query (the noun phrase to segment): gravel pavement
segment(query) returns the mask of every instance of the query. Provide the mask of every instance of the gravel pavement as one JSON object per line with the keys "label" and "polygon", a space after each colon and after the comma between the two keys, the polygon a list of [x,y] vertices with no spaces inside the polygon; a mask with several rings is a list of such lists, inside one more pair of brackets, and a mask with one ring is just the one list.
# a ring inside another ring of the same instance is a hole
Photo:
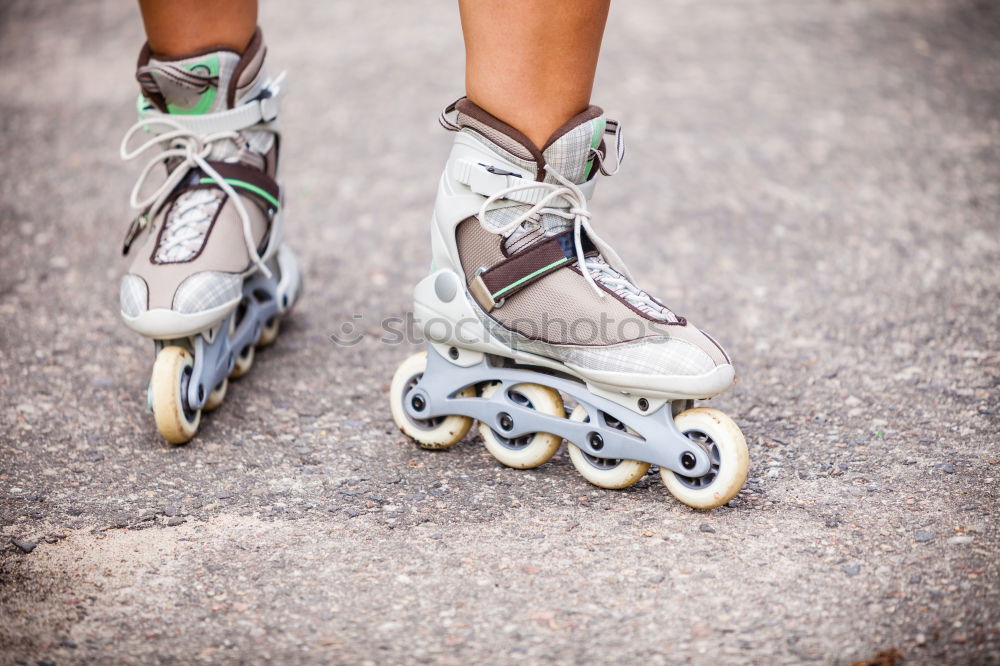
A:
{"label": "gravel pavement", "polygon": [[[69,3],[17,0],[0,5],[0,607],[0,663],[439,663],[850,664],[880,658],[890,664],[1000,664],[1000,77],[1000,8],[984,0],[724,0],[720,2],[629,0],[613,8],[594,99],[624,123],[630,144],[625,169],[599,187],[594,218],[648,289],[719,338],[738,362],[739,383],[710,404],[731,414],[747,434],[753,467],[744,491],[726,507],[702,513],[678,504],[652,474],[626,492],[597,490],[576,474],[565,451],[534,472],[501,468],[472,435],[448,452],[422,452],[395,430],[387,409],[388,382],[396,365],[417,346],[385,342],[381,322],[403,316],[429,258],[427,218],[450,136],[437,129],[436,113],[461,92],[463,63],[457,11],[451,2],[270,2],[262,10],[273,67],[291,72],[285,121],[289,237],[308,269],[307,295],[278,338],[186,447],[164,445],[144,404],[153,347],[119,323],[117,293],[128,192],[138,168],[117,161],[118,141],[134,118],[133,62],[142,38],[135,6],[118,0]],[[364,335],[358,345],[336,346],[330,336],[349,323]]]}

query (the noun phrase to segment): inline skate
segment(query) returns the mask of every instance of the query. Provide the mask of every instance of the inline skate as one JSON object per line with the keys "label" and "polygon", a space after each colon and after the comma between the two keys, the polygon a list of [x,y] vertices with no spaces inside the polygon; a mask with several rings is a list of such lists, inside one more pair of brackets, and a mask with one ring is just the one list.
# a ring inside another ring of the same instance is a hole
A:
{"label": "inline skate", "polygon": [[637,286],[619,256],[592,229],[588,204],[599,174],[612,175],[625,157],[621,127],[593,105],[566,123],[539,149],[521,133],[464,98],[444,109],[440,122],[457,135],[439,184],[431,225],[432,267],[414,290],[414,319],[428,342],[426,350],[406,359],[397,370],[390,385],[391,412],[398,427],[424,448],[444,449],[463,439],[475,421],[487,450],[505,465],[531,469],[548,461],[566,440],[572,464],[587,481],[602,488],[624,488],[638,481],[656,464],[668,490],[680,501],[698,509],[720,506],[735,496],[746,480],[749,459],[746,441],[734,421],[716,409],[693,408],[693,400],[709,398],[727,389],[735,379],[734,367],[720,344]]}
{"label": "inline skate", "polygon": [[[127,160],[151,153],[131,193],[131,205],[140,211],[125,236],[124,255],[143,233],[147,235],[120,286],[121,315],[129,328],[154,340],[155,357],[146,399],[162,436],[171,443],[186,443],[197,433],[202,412],[218,408],[227,393],[229,379],[244,375],[253,363],[255,347],[267,345],[277,336],[281,318],[293,307],[303,285],[296,255],[282,241],[283,194],[277,180],[280,134],[276,121],[284,89],[284,75],[269,79],[264,63],[266,51],[259,28],[243,54],[228,50],[211,50],[174,58],[156,56],[146,44],[141,53],[136,77],[143,91],[138,100],[139,121],[123,137],[120,156]],[[150,189],[150,175],[162,164],[166,178]]]}

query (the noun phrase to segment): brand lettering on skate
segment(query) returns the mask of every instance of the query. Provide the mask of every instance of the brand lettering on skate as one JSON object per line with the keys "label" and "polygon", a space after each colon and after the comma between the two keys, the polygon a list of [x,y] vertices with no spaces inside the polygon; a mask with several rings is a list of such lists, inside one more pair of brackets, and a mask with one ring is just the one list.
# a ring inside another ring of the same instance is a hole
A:
{"label": "brand lettering on skate", "polygon": [[[365,324],[366,317],[360,312],[342,320],[337,328],[327,335],[336,346],[349,347],[362,343],[367,337],[383,344],[421,344],[430,339],[454,339],[468,346],[487,341],[490,335],[478,318],[462,318],[454,321],[443,318],[434,318],[417,322],[411,311],[400,317],[388,317],[380,320],[376,326]],[[649,344],[666,343],[670,339],[659,324],[639,317],[614,318],[602,312],[597,318],[566,319],[546,314],[538,318],[517,318],[510,324],[525,334],[528,339],[549,337],[583,345],[608,344],[614,341],[646,338]],[[432,329],[433,335],[425,334]],[[517,344],[513,338],[510,344]]]}

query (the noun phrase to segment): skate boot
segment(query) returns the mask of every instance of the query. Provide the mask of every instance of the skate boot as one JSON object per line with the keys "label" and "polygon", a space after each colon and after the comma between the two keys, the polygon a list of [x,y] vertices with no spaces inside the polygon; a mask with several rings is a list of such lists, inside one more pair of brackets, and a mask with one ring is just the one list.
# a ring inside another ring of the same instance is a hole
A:
{"label": "skate boot", "polygon": [[[282,241],[283,194],[278,182],[279,131],[276,122],[285,78],[269,79],[264,64],[266,50],[258,29],[243,55],[229,50],[214,50],[177,58],[156,57],[146,45],[140,56],[137,77],[143,91],[139,99],[139,120],[126,134],[120,147],[123,160],[150,155],[131,193],[131,205],[140,211],[126,235],[123,253],[136,243],[135,257],[120,285],[121,315],[131,329],[154,340],[156,355],[146,397],[162,437],[173,443],[187,443],[197,432],[202,411],[219,407],[226,393],[229,379],[245,374],[253,362],[255,346],[269,345],[277,335],[280,319],[293,307],[301,289],[301,275],[295,255]],[[150,174],[162,164],[166,177],[155,184]]]}
{"label": "skate boot", "polygon": [[487,448],[500,462],[515,468],[535,468],[550,459],[566,439],[573,466],[590,482],[603,488],[622,488],[637,482],[655,463],[667,488],[679,500],[696,508],[711,508],[728,502],[745,483],[749,461],[745,439],[733,420],[715,409],[691,409],[694,400],[712,397],[728,388],[736,377],[729,357],[713,339],[637,286],[619,256],[593,231],[588,206],[599,173],[612,175],[625,155],[620,126],[594,105],[564,124],[540,150],[518,131],[463,98],[442,113],[442,125],[458,134],[440,182],[431,225],[432,270],[415,288],[414,316],[428,343],[427,350],[406,360],[395,373],[390,390],[392,415],[400,429],[426,448],[445,448],[462,439],[475,421]]}

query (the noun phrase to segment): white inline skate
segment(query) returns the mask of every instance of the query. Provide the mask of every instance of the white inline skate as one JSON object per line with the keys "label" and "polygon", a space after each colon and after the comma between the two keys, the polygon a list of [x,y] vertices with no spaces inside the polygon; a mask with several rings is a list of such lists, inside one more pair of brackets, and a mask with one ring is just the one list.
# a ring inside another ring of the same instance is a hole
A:
{"label": "white inline skate", "polygon": [[[139,99],[139,121],[128,131],[121,144],[122,159],[132,159],[154,150],[131,194],[131,205],[141,211],[125,235],[124,254],[143,232],[149,232],[121,283],[121,314],[127,326],[154,341],[156,355],[146,399],[162,436],[172,443],[186,443],[197,433],[202,410],[212,410],[224,401],[229,379],[244,375],[252,365],[255,347],[272,343],[278,332],[280,318],[293,308],[303,283],[293,251],[282,243],[283,194],[277,179],[280,134],[276,122],[283,91],[283,75],[271,81],[264,67],[265,49],[259,29],[243,54],[227,50],[213,50],[171,59],[157,56],[144,47],[136,74],[143,92]],[[146,186],[152,172],[162,164],[166,178],[154,189]]]}
{"label": "white inline skate", "polygon": [[[625,152],[619,125],[593,105],[558,129],[540,151],[522,134],[464,98],[444,110],[441,124],[458,134],[440,182],[431,227],[432,269],[415,287],[414,317],[428,342],[427,350],[409,358],[397,369],[390,387],[391,412],[398,427],[425,448],[446,448],[464,438],[475,420],[487,448],[503,465],[529,469],[547,462],[566,439],[572,463],[587,481],[604,488],[625,488],[642,478],[655,463],[669,491],[681,502],[697,508],[718,507],[734,497],[746,481],[749,459],[746,441],[734,421],[715,409],[691,408],[694,400],[712,397],[732,385],[735,375],[730,359],[714,340],[635,285],[622,260],[591,228],[588,204],[598,174],[616,171]],[[615,160],[607,159],[605,136],[613,137]]]}

